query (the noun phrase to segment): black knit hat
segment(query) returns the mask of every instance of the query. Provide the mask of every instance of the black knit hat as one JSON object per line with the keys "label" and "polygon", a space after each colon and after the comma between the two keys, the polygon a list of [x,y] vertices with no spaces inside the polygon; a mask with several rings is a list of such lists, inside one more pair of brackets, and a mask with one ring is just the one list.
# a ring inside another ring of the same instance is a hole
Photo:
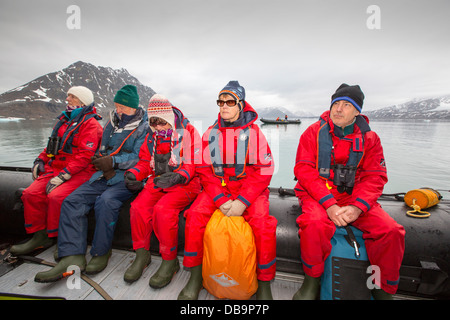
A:
{"label": "black knit hat", "polygon": [[364,97],[365,97],[359,85],[355,85],[351,86],[347,84],[343,83],[339,87],[336,91],[332,96],[332,99],[331,106],[337,101],[344,100],[349,102],[360,112],[361,112],[363,105]]}

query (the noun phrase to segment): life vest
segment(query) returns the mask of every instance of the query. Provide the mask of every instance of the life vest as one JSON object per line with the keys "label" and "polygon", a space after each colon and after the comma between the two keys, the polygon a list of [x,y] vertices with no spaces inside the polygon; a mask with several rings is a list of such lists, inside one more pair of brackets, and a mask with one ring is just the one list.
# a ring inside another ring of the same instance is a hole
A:
{"label": "life vest", "polygon": [[[172,134],[175,134],[176,131],[178,135],[178,139],[174,143],[172,152],[175,157],[177,165],[176,167],[171,167],[171,170],[175,172],[182,167],[182,162],[181,160],[182,156],[182,147],[184,135],[186,127],[189,123],[188,119],[184,118],[180,121],[178,116],[175,124],[176,128],[182,128],[180,129],[176,129]],[[157,139],[155,133],[147,140],[147,145],[151,156],[153,157],[154,144],[156,143]],[[162,140],[162,142],[166,142],[171,143],[171,138],[166,140]]]}
{"label": "life vest", "polygon": [[[230,180],[237,180],[246,176],[245,170],[247,165],[247,161],[249,150],[250,130],[248,126],[243,129],[239,129],[238,143],[235,155],[234,163],[230,164],[224,164],[222,154],[220,150],[220,139],[222,139],[222,133],[218,130],[219,126],[217,121],[212,128],[208,138],[212,169],[215,176],[219,178],[223,179],[224,175],[224,166],[229,167],[235,167],[235,176],[230,178]],[[229,129],[233,131],[233,128]]]}
{"label": "life vest", "polygon": [[[133,129],[129,128],[130,133],[124,138],[120,145],[114,151],[114,146],[109,145],[111,137],[112,137],[117,127],[116,121],[113,126],[110,120],[106,126],[105,125],[103,136],[102,143],[99,150],[100,154],[106,155],[113,156],[121,152],[123,147],[128,139],[132,138],[132,140],[136,140],[140,136],[148,129],[148,125],[141,125],[141,121],[147,121],[147,116],[143,115],[141,119],[135,122],[136,127]],[[123,151],[130,154],[133,150],[123,149]],[[124,134],[123,133],[115,133],[118,134]],[[140,112],[145,112],[143,111],[137,111]]]}
{"label": "life vest", "polygon": [[[128,134],[122,142],[120,146],[110,153],[109,156],[113,156],[119,153],[122,149],[122,148],[128,139],[132,137],[135,139],[137,137],[144,131],[142,130],[138,131],[137,128],[135,128]],[[114,146],[109,146],[107,149],[105,145],[102,145],[100,149],[100,154],[106,155],[108,150],[111,149],[112,151],[113,147]],[[124,152],[126,152],[130,153],[132,151],[124,149]]]}
{"label": "life vest", "polygon": [[52,132],[51,137],[57,137],[59,129],[64,123],[68,122],[70,124],[65,131],[58,147],[58,151],[61,152],[61,151],[72,155],[72,144],[74,135],[79,131],[79,129],[83,123],[94,117],[98,120],[102,119],[98,114],[92,113],[93,105],[87,107],[78,115],[73,119],[69,121],[65,120],[66,116],[64,114],[59,117],[59,121],[54,127]]}
{"label": "life vest", "polygon": [[[318,150],[317,163],[316,165],[319,171],[319,175],[324,179],[330,179],[330,170],[332,167],[331,163],[333,146],[332,135],[330,132],[331,128],[328,122],[323,119],[321,119],[318,137]],[[346,166],[358,167],[364,154],[364,136],[366,132],[371,131],[370,127],[362,116],[358,115],[356,118],[354,125],[358,126],[361,132],[357,134],[351,139],[344,137],[341,132],[335,130],[335,133],[340,139],[349,141],[353,144],[350,150],[349,158]]]}

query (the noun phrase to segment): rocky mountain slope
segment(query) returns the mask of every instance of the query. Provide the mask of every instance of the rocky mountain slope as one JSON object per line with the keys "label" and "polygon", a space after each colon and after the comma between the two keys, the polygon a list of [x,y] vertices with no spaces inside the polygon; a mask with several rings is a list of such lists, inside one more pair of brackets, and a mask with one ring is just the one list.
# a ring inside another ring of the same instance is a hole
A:
{"label": "rocky mountain slope", "polygon": [[371,119],[417,119],[450,120],[450,95],[441,97],[429,99],[417,99],[401,104],[383,108],[372,111],[366,111],[362,113],[366,114]]}
{"label": "rocky mountain slope", "polygon": [[91,64],[79,61],[64,69],[44,75],[21,86],[8,91],[0,95],[0,116],[7,117],[36,118],[45,118],[55,116],[64,110],[65,104],[66,94],[69,88],[73,86],[84,85],[93,91],[98,112],[104,117],[114,105],[113,101],[115,93],[122,87],[127,84],[131,84],[137,87],[140,98],[140,103],[146,106],[151,96],[156,92],[151,88],[143,85],[125,69],[114,70],[108,67],[95,66]]}

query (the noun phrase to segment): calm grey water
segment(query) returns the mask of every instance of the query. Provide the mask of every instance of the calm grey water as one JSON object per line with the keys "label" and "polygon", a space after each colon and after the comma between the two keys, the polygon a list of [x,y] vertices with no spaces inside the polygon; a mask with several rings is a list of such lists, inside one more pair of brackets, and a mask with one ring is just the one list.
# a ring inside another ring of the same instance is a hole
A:
{"label": "calm grey water", "polygon": [[[370,121],[371,128],[379,134],[384,150],[388,172],[389,181],[384,190],[385,193],[392,193],[403,192],[422,187],[430,187],[440,190],[444,198],[450,198],[450,193],[441,190],[450,190],[450,172],[449,168],[450,158],[450,122],[428,121]],[[0,166],[13,166],[30,167],[33,161],[46,145],[48,137],[55,122],[54,120],[32,120],[10,121],[0,120]],[[302,119],[302,125],[263,125],[259,123],[271,147],[276,166],[271,186],[275,187],[294,188],[293,170],[298,142],[301,134],[311,124],[317,119]],[[190,120],[202,134],[212,122],[214,117],[190,118]]]}

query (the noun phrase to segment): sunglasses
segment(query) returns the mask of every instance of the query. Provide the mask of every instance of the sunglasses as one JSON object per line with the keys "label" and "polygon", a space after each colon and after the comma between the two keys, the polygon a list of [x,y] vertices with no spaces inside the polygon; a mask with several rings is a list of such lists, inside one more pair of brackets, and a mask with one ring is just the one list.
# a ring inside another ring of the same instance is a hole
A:
{"label": "sunglasses", "polygon": [[226,101],[222,100],[217,100],[217,104],[219,107],[223,107],[225,104],[230,107],[236,106],[236,105],[238,101],[234,100],[228,100]]}
{"label": "sunglasses", "polygon": [[155,126],[159,125],[163,126],[167,124],[167,121],[164,120],[158,117],[151,117],[149,120],[149,122],[150,126],[157,127]]}

